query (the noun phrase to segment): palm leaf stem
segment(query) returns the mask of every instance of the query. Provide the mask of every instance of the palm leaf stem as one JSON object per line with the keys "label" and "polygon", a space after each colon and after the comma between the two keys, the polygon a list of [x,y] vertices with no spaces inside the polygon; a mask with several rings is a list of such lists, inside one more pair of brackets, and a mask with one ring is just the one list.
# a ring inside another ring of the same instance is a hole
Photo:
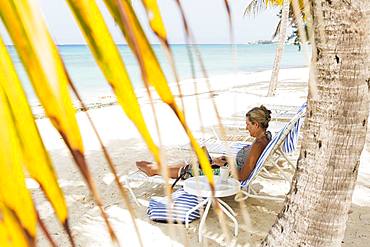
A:
{"label": "palm leaf stem", "polygon": [[[213,197],[215,207],[215,211],[217,215],[222,229],[229,243],[231,241],[228,231],[227,227],[225,223],[225,217],[223,213],[220,208],[219,202],[217,201],[215,197]],[[182,17],[184,29],[187,37],[188,44],[189,44],[191,40],[193,44],[196,44],[194,36],[193,36],[189,26],[187,25],[187,21],[185,15],[185,13],[180,2],[180,0],[176,0],[177,5],[180,11]],[[205,78],[206,84],[209,92],[211,92],[211,86],[210,84],[208,75],[201,56],[199,51],[196,45],[194,45],[195,53],[200,64],[202,72]],[[218,122],[218,124],[220,127],[222,136],[225,136],[225,132],[221,122],[221,119],[215,102],[213,97],[210,97]],[[214,193],[214,190],[211,191]]]}
{"label": "palm leaf stem", "polygon": [[[140,47],[140,51],[145,52],[145,60],[142,61],[145,67],[141,67],[142,70],[146,70],[145,77],[150,77],[151,79],[147,82],[152,84],[160,97],[173,111],[177,117],[189,138],[192,146],[199,159],[199,161],[205,174],[211,185],[211,189],[214,189],[214,182],[212,170],[208,160],[204,152],[199,145],[188,126],[184,118],[183,112],[179,108],[175,101],[162,70],[147,39],[137,18],[131,6],[127,1],[115,0],[113,1],[105,0],[110,10],[116,21],[121,20],[118,23],[131,49],[134,50],[133,43],[135,40],[130,39],[127,28],[129,24],[134,31],[131,35],[135,35],[138,42],[137,46]],[[125,12],[126,18],[119,17],[123,11]],[[126,19],[130,20],[129,22],[121,23]],[[134,51],[135,56],[141,54]],[[121,7],[124,10],[117,10]]]}
{"label": "palm leaf stem", "polygon": [[91,126],[98,140],[101,149],[111,171],[114,177],[114,180],[119,190],[125,204],[130,214],[133,225],[136,232],[137,233],[140,246],[143,246],[143,244],[140,232],[135,220],[136,216],[136,214],[131,205],[129,202],[129,198],[128,195],[127,190],[122,184],[119,179],[117,171],[115,167],[115,165],[109,154],[95,125],[89,113],[87,108],[80,95],[77,89],[72,81],[69,76],[69,83],[71,88],[79,102],[83,111],[84,111]]}
{"label": "palm leaf stem", "polygon": [[[38,224],[40,225],[41,229],[45,235],[52,247],[57,247],[56,243],[55,242],[51,236],[46,226],[40,216],[38,212],[36,212]],[[73,239],[72,238],[72,242],[71,242],[73,247],[75,246]]]}

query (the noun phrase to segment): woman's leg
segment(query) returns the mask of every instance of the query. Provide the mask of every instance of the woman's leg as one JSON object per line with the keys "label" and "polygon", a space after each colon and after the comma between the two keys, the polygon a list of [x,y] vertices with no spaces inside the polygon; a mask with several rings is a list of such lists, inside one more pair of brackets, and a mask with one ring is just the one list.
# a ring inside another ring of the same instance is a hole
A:
{"label": "woman's leg", "polygon": [[[150,176],[159,175],[161,174],[158,164],[146,161],[137,161],[136,164],[139,170],[143,171],[146,175]],[[181,168],[187,164],[183,163],[179,163],[177,164],[170,164],[168,165],[169,173],[169,177],[172,178],[177,178],[180,168]]]}

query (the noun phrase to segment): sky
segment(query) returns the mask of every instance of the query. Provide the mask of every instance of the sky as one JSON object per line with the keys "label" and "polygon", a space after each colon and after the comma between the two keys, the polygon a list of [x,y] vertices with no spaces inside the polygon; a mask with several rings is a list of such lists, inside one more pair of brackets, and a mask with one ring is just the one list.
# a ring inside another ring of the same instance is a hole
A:
{"label": "sky", "polygon": [[[183,0],[181,1],[191,29],[195,37],[196,42],[200,44],[226,44],[230,43],[229,29],[227,15],[224,5],[224,0]],[[255,16],[249,16],[243,17],[243,12],[245,7],[251,0],[229,0],[233,21],[235,37],[235,43],[242,44],[259,40],[270,40],[278,22],[277,9],[264,10]],[[58,45],[69,44],[85,44],[84,39],[65,0],[31,0],[38,3],[44,16],[50,32],[53,38]],[[169,42],[173,44],[185,44],[185,40],[179,11],[174,0],[158,0],[158,2],[163,20],[167,31]],[[116,43],[125,43],[122,35],[111,17],[102,0],[96,0],[102,12],[107,24]],[[155,44],[159,42],[150,30],[144,9],[140,0],[131,0],[134,8],[148,36],[151,43]],[[0,27],[0,33],[6,44],[12,44],[8,36],[4,27],[1,22]]]}

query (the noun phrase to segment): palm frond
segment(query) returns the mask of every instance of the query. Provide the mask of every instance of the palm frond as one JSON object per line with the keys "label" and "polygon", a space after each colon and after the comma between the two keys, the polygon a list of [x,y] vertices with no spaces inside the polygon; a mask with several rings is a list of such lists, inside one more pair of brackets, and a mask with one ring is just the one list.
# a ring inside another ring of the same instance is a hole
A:
{"label": "palm frond", "polygon": [[17,134],[11,109],[7,98],[3,90],[2,86],[0,86],[0,203],[4,205],[12,211],[19,222],[19,226],[25,231],[31,242],[35,242],[37,219],[31,196],[25,185],[25,179],[22,165],[24,161],[24,157],[18,135]]}
{"label": "palm frond", "polygon": [[83,145],[77,123],[74,115],[75,111],[67,88],[68,82],[62,62],[48,32],[45,24],[38,9],[32,4],[25,0],[1,1],[1,6],[0,11],[2,19],[13,41],[19,55],[29,76],[36,93],[45,109],[46,113],[55,127],[60,131],[72,149],[77,151],[83,154]]}
{"label": "palm frond", "polygon": [[0,36],[0,83],[9,101],[10,107],[11,107],[19,137],[25,157],[25,161],[24,163],[32,178],[34,178],[41,186],[54,209],[58,218],[63,225],[66,224],[67,216],[67,208],[63,194],[57,182],[57,179],[54,171],[51,165],[50,159],[45,149],[37,128],[25,94],[10,57],[4,44]]}
{"label": "palm frond", "polygon": [[261,8],[265,6],[265,5],[264,1],[254,0],[252,0],[246,7],[244,10],[243,16],[250,15],[250,14],[254,14],[254,15],[258,13]]}
{"label": "palm frond", "polygon": [[140,24],[132,7],[127,0],[104,0],[108,8],[121,29],[130,47],[133,51],[139,63],[146,86],[149,84],[153,85],[161,99],[173,110],[186,132],[193,148],[198,157],[203,170],[209,181],[212,188],[214,188],[214,184],[213,173],[207,157],[194,137],[185,120],[184,114],[180,109],[175,101],[163,72],[156,57]]}
{"label": "palm frond", "polygon": [[146,142],[156,161],[160,163],[159,149],[154,142],[148,130],[145,122],[136,96],[129,77],[118,50],[111,36],[95,1],[83,1],[67,0],[78,22],[98,64],[117,97],[118,101],[129,118],[134,123]]}
{"label": "palm frond", "polygon": [[157,1],[147,0],[142,0],[149,22],[151,28],[154,33],[159,39],[161,44],[164,48],[165,52],[174,75],[179,96],[181,102],[181,106],[185,113],[185,107],[182,90],[181,88],[179,75],[176,68],[174,56],[171,48],[168,41],[166,32],[164,24],[161,16],[159,7]]}
{"label": "palm frond", "polygon": [[14,44],[32,84],[40,101],[44,108],[47,115],[54,126],[60,133],[72,154],[74,159],[95,199],[112,238],[115,242],[116,237],[105,212],[102,207],[102,202],[98,193],[94,182],[90,174],[84,155],[84,149],[79,129],[75,115],[76,111],[72,104],[72,101],[68,91],[68,77],[61,59],[56,47],[51,38],[41,14],[33,1],[31,5],[28,0],[11,0],[0,2],[0,15],[5,26]]}
{"label": "palm frond", "polygon": [[162,18],[160,12],[159,7],[156,0],[142,0],[143,3],[148,15],[149,21],[149,23],[154,33],[162,40],[167,41],[167,35]]}
{"label": "palm frond", "polygon": [[[253,0],[245,7],[243,15],[244,16],[252,14],[255,15],[259,13],[262,9],[266,9],[270,7],[269,6],[273,7],[276,6],[282,6],[283,4],[283,0]],[[298,0],[301,2],[304,0]]]}
{"label": "palm frond", "polygon": [[1,217],[0,224],[0,246],[7,247],[17,246],[20,247],[32,246],[33,242],[29,238],[26,231],[22,228],[17,215],[0,200],[0,219]]}
{"label": "palm frond", "polygon": [[272,36],[273,39],[276,38],[280,31],[281,23],[281,18],[278,23]]}

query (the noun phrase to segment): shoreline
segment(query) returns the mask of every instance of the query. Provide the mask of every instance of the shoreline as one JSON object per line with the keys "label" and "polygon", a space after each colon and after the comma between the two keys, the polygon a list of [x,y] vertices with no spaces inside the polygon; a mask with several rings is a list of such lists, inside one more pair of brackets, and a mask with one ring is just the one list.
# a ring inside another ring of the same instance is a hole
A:
{"label": "shoreline", "polygon": [[[73,104],[75,108],[77,113],[82,112],[98,109],[111,106],[118,105],[118,102],[113,92],[110,94],[106,94],[97,98],[95,97],[91,97],[95,100],[85,100],[86,110],[84,110],[80,103],[76,100],[73,100]],[[268,70],[259,70],[252,72],[241,72],[226,74],[221,74],[209,77],[208,80],[212,86],[216,86],[217,89],[212,88],[211,94],[218,93],[224,91],[226,87],[219,88],[214,82],[218,84],[222,84],[222,80],[233,79],[236,77],[243,81],[243,77],[247,78],[255,74],[264,73],[271,73],[271,69]],[[202,88],[202,91],[197,93],[199,95],[204,94],[210,93],[204,88],[206,79],[205,77],[199,77],[194,79],[190,78],[184,79],[179,82],[181,88],[188,87],[189,83],[193,85],[195,81],[199,84],[197,86]],[[42,119],[47,118],[44,112],[42,105],[39,103],[31,106],[32,111],[35,119]],[[148,101],[145,86],[141,86],[134,89],[136,93],[139,102],[144,101]],[[175,82],[169,84],[172,93],[177,100],[179,97],[177,86]],[[306,69],[309,67],[293,67],[291,68],[287,68],[281,69],[281,71],[302,69]],[[183,95],[183,97],[188,97],[195,96],[196,93],[194,92],[187,94]],[[150,88],[152,93],[155,91],[153,87]],[[158,100],[158,97],[154,99],[154,100]],[[235,85],[240,87],[240,82],[239,85]]]}

